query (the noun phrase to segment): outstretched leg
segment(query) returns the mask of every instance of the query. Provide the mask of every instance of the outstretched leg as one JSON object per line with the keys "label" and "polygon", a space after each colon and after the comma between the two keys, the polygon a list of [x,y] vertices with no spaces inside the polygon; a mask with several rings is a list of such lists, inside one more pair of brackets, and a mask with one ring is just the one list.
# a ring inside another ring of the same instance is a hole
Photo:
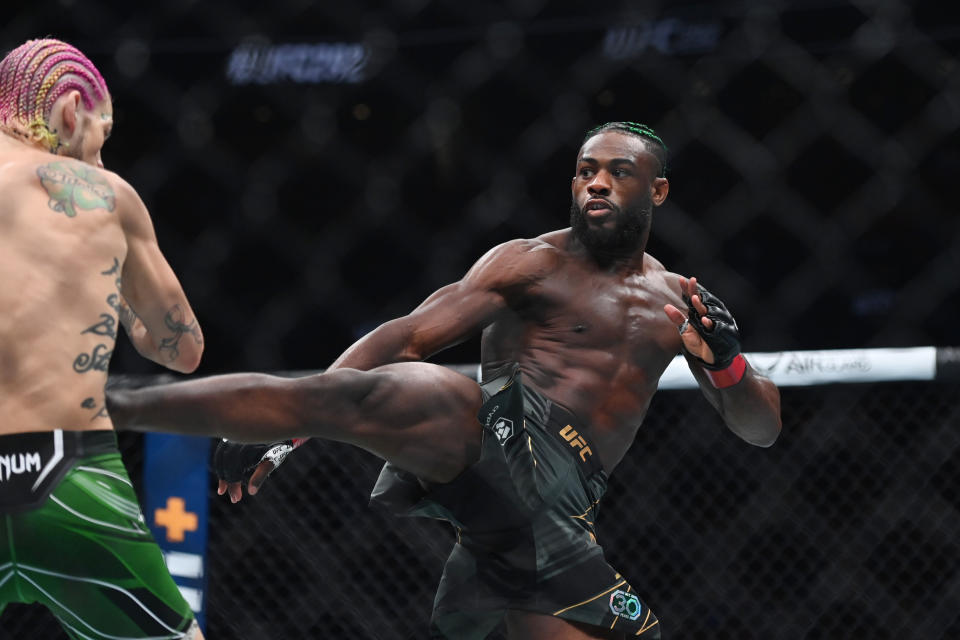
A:
{"label": "outstretched leg", "polygon": [[368,372],[345,369],[335,370],[304,382],[311,387],[305,394],[312,399],[308,415],[318,418],[312,421],[307,416],[309,434],[356,445],[429,482],[449,482],[479,457],[482,429],[477,417],[482,401],[481,391],[476,382],[447,368],[427,363],[412,362],[387,365]]}
{"label": "outstretched leg", "polygon": [[108,409],[117,428],[144,431],[163,431],[193,435],[220,436],[243,442],[264,442],[297,437],[317,437],[354,444],[430,482],[448,482],[478,457],[481,440],[481,427],[476,416],[482,403],[480,387],[467,377],[443,367],[421,362],[390,364],[370,371],[340,369],[301,378],[285,378],[263,374],[229,374],[133,390],[111,390],[108,394]]}

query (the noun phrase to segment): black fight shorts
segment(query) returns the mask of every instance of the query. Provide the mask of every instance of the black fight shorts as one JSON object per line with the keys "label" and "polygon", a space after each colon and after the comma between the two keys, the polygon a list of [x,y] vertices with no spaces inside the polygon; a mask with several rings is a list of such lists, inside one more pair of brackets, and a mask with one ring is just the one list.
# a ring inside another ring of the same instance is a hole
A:
{"label": "black fight shorts", "polygon": [[457,529],[458,540],[446,563],[435,601],[431,624],[434,639],[481,640],[500,623],[508,609],[551,615],[653,640],[661,637],[657,618],[620,574],[607,563],[595,538],[594,521],[608,480],[590,444],[589,431],[577,418],[537,392],[522,385],[520,373],[515,370],[511,375],[483,385],[485,401],[478,416],[484,430],[480,459],[451,482],[424,488],[416,477],[388,463],[383,468],[370,500],[398,514],[446,519]]}

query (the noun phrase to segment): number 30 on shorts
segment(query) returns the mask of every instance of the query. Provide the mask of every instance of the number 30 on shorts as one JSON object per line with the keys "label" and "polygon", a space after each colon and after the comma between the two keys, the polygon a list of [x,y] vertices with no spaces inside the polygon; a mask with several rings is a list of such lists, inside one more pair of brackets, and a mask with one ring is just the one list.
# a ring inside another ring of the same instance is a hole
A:
{"label": "number 30 on shorts", "polygon": [[636,595],[618,589],[611,594],[610,601],[610,609],[615,615],[632,620],[636,620],[640,615],[642,608],[640,601]]}

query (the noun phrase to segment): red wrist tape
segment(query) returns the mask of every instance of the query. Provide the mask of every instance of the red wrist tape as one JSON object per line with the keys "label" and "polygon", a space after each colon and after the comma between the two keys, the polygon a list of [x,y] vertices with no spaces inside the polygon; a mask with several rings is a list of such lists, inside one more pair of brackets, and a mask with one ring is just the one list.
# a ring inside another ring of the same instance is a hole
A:
{"label": "red wrist tape", "polygon": [[294,438],[292,439],[293,447],[297,448],[306,442],[311,438]]}
{"label": "red wrist tape", "polygon": [[746,368],[746,361],[741,354],[737,354],[729,366],[720,370],[703,369],[714,387],[720,389],[729,387],[738,383],[744,375]]}

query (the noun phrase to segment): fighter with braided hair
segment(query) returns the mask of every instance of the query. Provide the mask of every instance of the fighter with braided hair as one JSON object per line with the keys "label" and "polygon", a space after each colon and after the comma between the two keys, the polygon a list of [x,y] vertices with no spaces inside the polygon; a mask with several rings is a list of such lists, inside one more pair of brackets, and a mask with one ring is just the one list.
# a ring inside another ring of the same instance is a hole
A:
{"label": "fighter with braided hair", "polygon": [[[458,540],[447,562],[434,605],[432,631],[434,638],[481,639],[505,620],[509,637],[521,640],[568,640],[588,638],[660,637],[659,621],[632,585],[606,562],[595,532],[596,516],[608,479],[629,448],[645,416],[661,375],[677,353],[682,351],[703,392],[730,430],[751,444],[767,448],[776,440],[781,429],[779,391],[742,358],[738,328],[723,304],[695,280],[672,273],[645,251],[654,209],[667,198],[666,147],[650,127],[618,121],[588,132],[577,155],[569,228],[504,243],[490,250],[457,282],[439,289],[408,315],[386,322],[351,346],[324,374],[292,379],[259,374],[234,374],[108,394],[112,417],[121,427],[229,437],[215,452],[223,491],[239,500],[243,473],[257,466],[250,492],[294,446],[279,440],[315,436],[357,445],[387,460],[371,498],[400,514],[445,518],[458,528]],[[482,383],[422,360],[481,331]]]}
{"label": "fighter with braided hair", "polygon": [[121,324],[141,355],[176,371],[191,372],[197,368],[203,348],[202,334],[178,280],[159,249],[149,213],[134,189],[118,175],[103,168],[101,150],[113,127],[112,97],[95,65],[73,45],[50,38],[27,41],[0,60],[0,310],[0,458],[8,464],[0,466],[0,612],[10,602],[41,603],[53,613],[71,639],[93,640],[152,638],[203,640],[193,614],[167,570],[165,561],[145,522],[118,450],[115,432],[105,406],[104,391],[110,357]]}

